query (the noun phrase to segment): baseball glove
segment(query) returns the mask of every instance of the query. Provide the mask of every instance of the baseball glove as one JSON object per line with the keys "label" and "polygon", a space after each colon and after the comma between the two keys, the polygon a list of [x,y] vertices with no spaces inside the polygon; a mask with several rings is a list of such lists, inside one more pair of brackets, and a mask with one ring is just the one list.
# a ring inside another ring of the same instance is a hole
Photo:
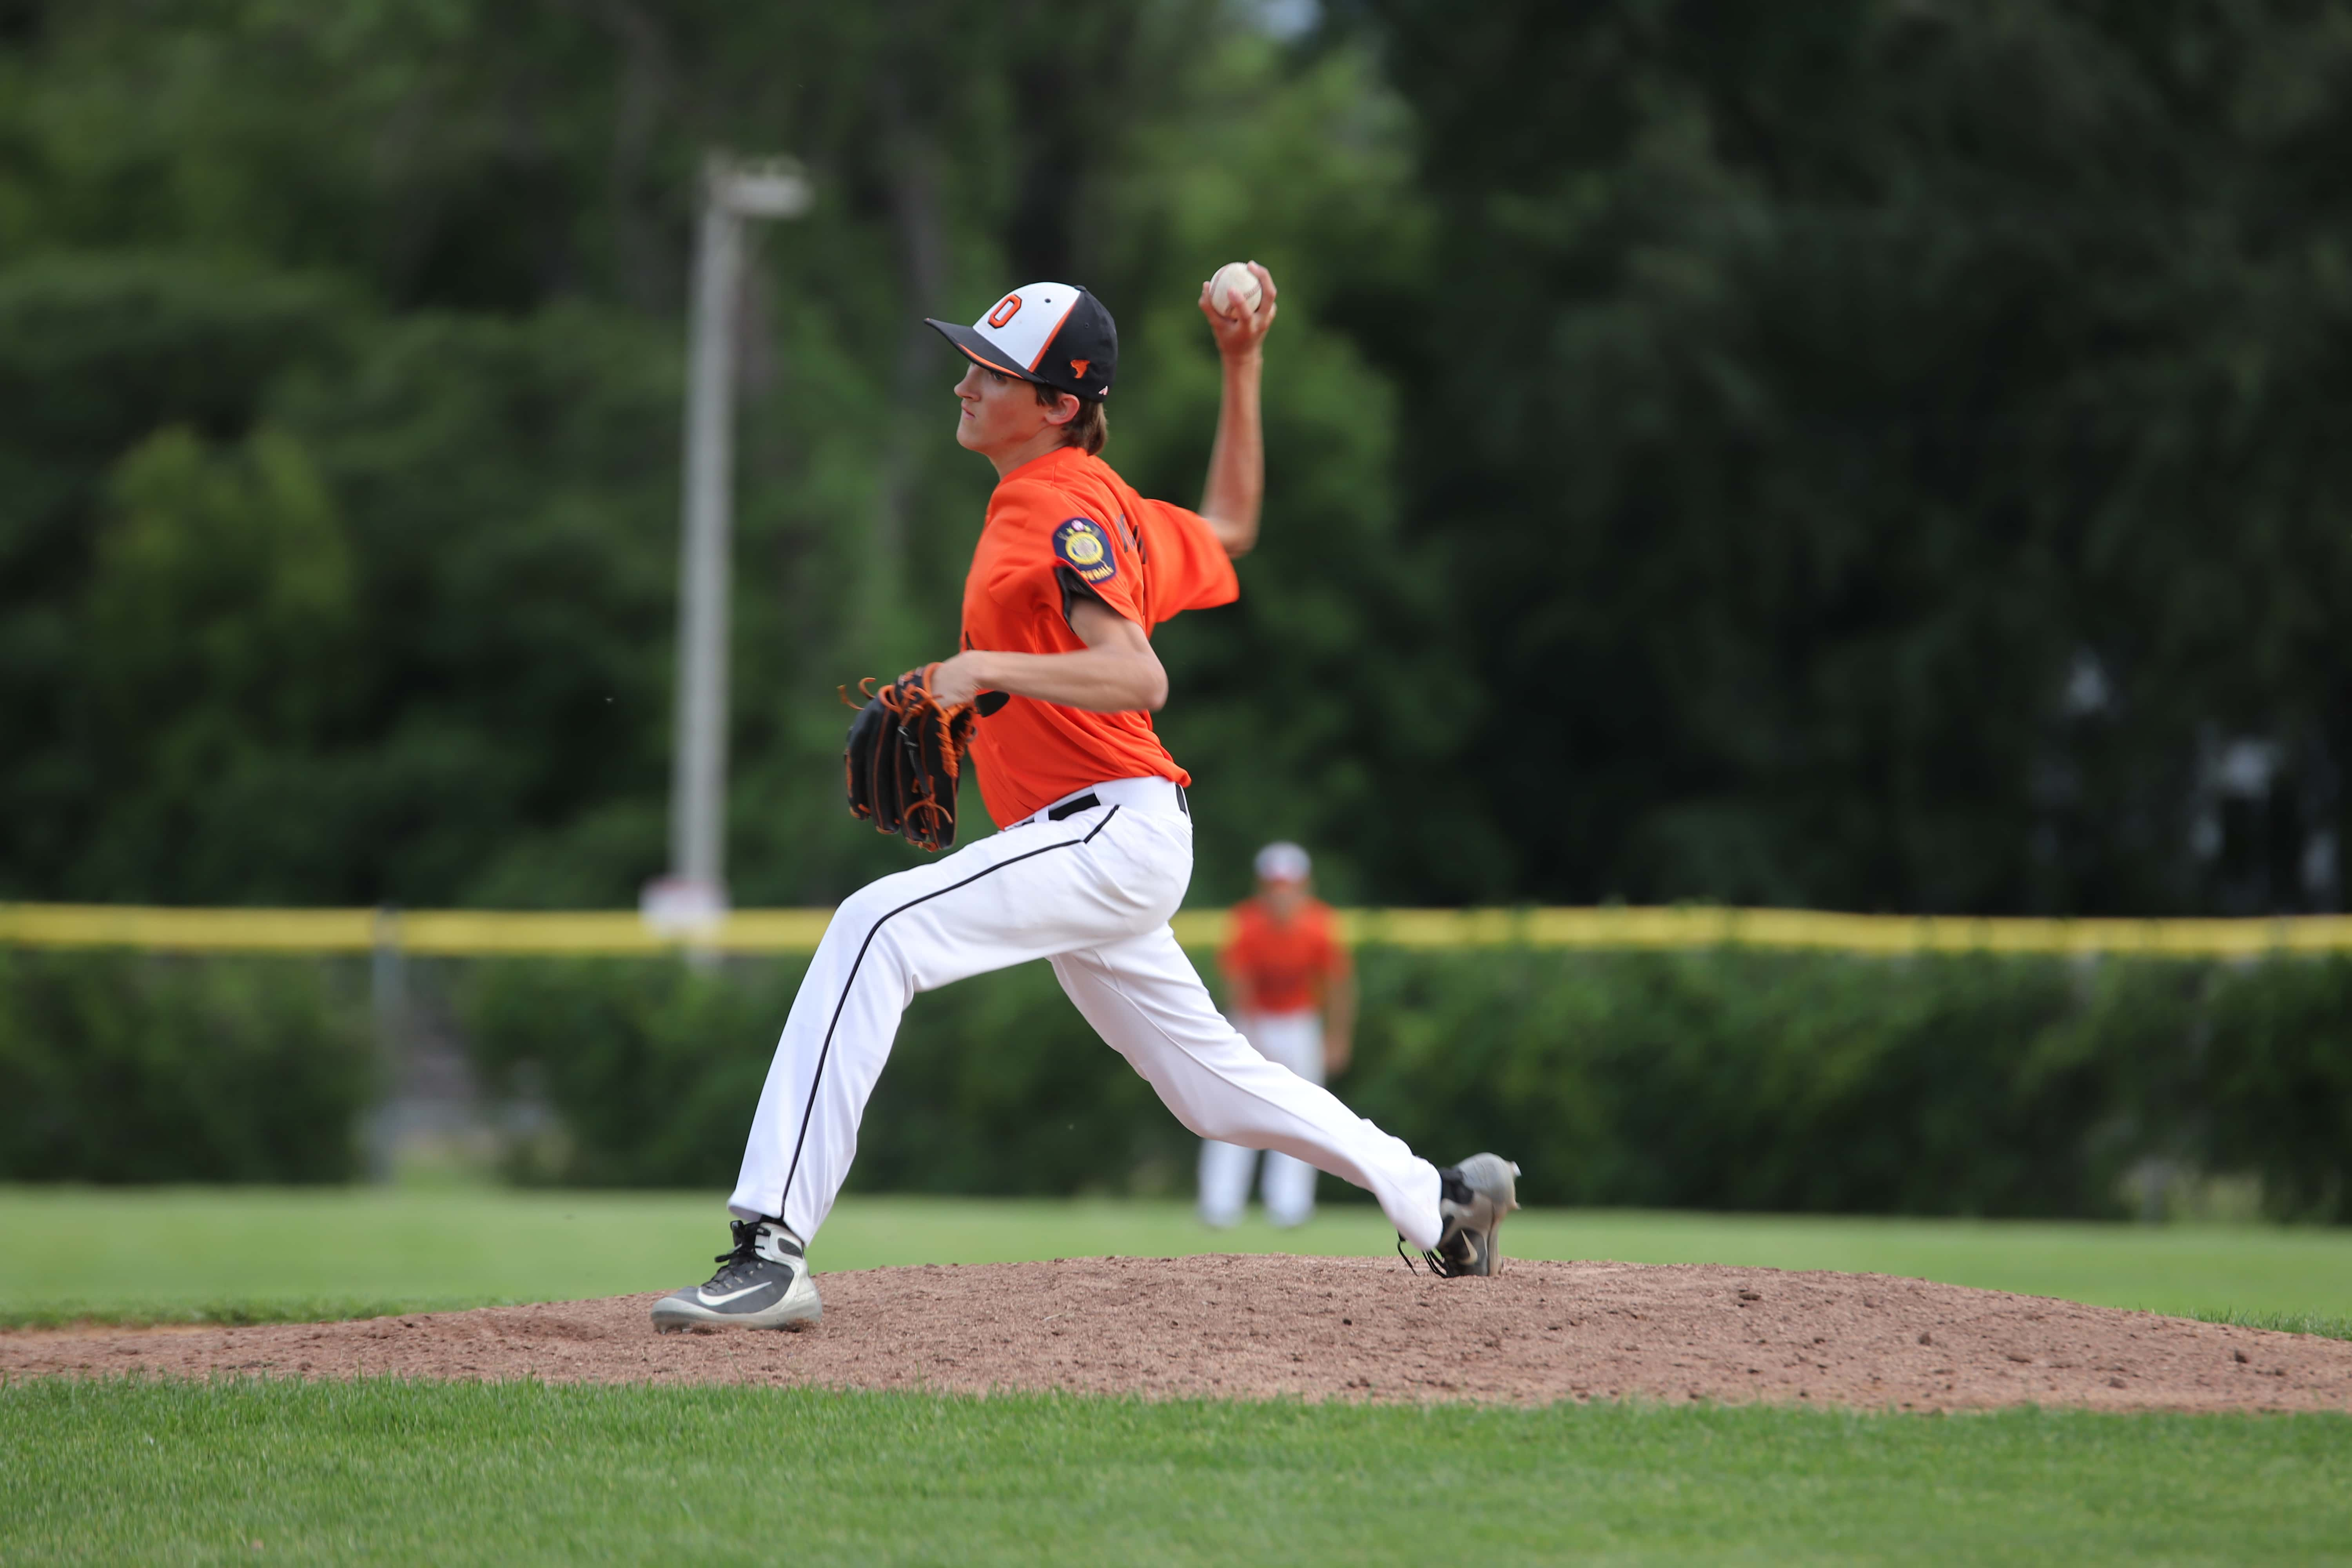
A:
{"label": "baseball glove", "polygon": [[933,852],[954,843],[957,788],[975,720],[973,704],[941,707],[929,693],[929,681],[939,666],[933,663],[877,689],[872,677],[860,683],[859,691],[866,698],[848,732],[845,754],[846,795],[853,815],[874,823],[878,832],[899,835],[917,847]]}

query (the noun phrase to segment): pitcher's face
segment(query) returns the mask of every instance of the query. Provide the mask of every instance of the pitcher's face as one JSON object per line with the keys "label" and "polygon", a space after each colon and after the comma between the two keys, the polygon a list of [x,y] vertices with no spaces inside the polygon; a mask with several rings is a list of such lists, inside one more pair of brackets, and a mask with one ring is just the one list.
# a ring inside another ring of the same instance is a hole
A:
{"label": "pitcher's face", "polygon": [[968,449],[986,455],[1013,450],[1035,437],[1051,422],[1052,408],[1039,403],[1030,383],[971,363],[954,389],[961,406],[957,433],[958,443]]}

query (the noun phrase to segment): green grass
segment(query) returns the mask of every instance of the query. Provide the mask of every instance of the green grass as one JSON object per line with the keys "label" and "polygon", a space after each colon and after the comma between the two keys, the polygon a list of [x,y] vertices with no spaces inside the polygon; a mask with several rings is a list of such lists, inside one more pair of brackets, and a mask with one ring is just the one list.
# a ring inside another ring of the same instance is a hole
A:
{"label": "green grass", "polygon": [[[704,1277],[726,1234],[719,1198],[709,1194],[520,1192],[494,1189],[117,1189],[0,1187],[0,1325],[70,1318],[295,1320],[669,1289]],[[2342,1331],[2352,1312],[2352,1230],[2263,1226],[2114,1225],[1533,1210],[1515,1216],[1502,1234],[1508,1255],[1877,1271],[2166,1311]],[[1369,1205],[1328,1205],[1310,1226],[1281,1233],[1255,1221],[1229,1233],[1206,1230],[1180,1204],[852,1197],[842,1204],[814,1249],[819,1269],[1092,1255],[1170,1256],[1234,1250],[1383,1256],[1392,1238]]]}
{"label": "green grass", "polygon": [[2352,1317],[2272,1311],[2251,1311],[2238,1309],[2200,1310],[2189,1314],[2207,1321],[2275,1331],[2309,1334],[2352,1342]]}
{"label": "green grass", "polygon": [[[0,1384],[0,1561],[495,1563],[649,1560],[676,1552],[699,1562],[1663,1562],[2352,1561],[2352,1417],[2116,1416],[2025,1410],[1958,1419],[1801,1410],[1570,1405],[1541,1410],[1174,1404],[1021,1395],[985,1400],[765,1389],[130,1381]],[[291,1319],[660,1289],[703,1276],[724,1226],[713,1196],[435,1189],[0,1189],[0,1324],[74,1317]],[[1872,1269],[2352,1336],[2352,1233],[2268,1227],[2158,1227],[1538,1211],[1514,1217],[1505,1241],[1515,1255]],[[851,1198],[819,1240],[821,1267],[1249,1249],[1382,1256],[1390,1239],[1375,1211],[1334,1205],[1303,1232],[1203,1230],[1181,1205]]]}
{"label": "green grass", "polygon": [[0,1562],[527,1563],[531,1562],[1377,1563],[1884,1562],[2343,1562],[2352,1545],[2352,1418],[2127,1416],[2025,1410],[1948,1419],[1748,1408],[1566,1405],[1539,1410],[1173,1404],[1027,1395],[980,1399],[803,1391],[289,1383],[194,1384],[121,1381],[0,1385]]}

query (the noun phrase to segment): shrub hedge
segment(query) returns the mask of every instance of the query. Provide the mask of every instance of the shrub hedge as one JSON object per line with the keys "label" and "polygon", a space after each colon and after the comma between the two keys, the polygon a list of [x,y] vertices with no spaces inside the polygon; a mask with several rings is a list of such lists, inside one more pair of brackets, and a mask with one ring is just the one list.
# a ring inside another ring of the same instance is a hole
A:
{"label": "shrub hedge", "polygon": [[[495,1091],[543,1094],[569,1136],[553,1164],[536,1167],[540,1178],[586,1184],[731,1186],[751,1112],[804,963],[739,960],[712,973],[667,961],[555,961],[486,962],[459,988],[460,1013],[478,1071]],[[1071,1009],[1043,963],[971,980],[915,999],[862,1128],[855,1190],[1046,1194],[1095,1191],[1166,1191],[1189,1179],[1195,1144],[1159,1105],[1156,1097]]]}
{"label": "shrub hedge", "polygon": [[[1355,1068],[1334,1087],[1363,1113],[1442,1159],[1492,1146],[1521,1161],[1528,1202],[1907,1214],[2101,1216],[2125,1210],[2125,1174],[2140,1163],[2260,1174],[2268,1205],[2282,1216],[2345,1220],[2352,1146],[2352,959],[2297,959],[2248,965],[1968,956],[1886,959],[1727,950],[1652,954],[1485,950],[1436,952],[1370,948],[1360,955],[1366,1005]],[[801,965],[743,962],[708,974],[668,962],[517,961],[475,965],[461,1002],[477,1062],[493,1085],[536,1084],[571,1133],[555,1180],[726,1186]],[[918,998],[866,1120],[854,1189],[1005,1194],[1183,1190],[1196,1146],[1062,999],[1045,966],[1031,965]]]}
{"label": "shrub hedge", "polygon": [[[2284,1218],[2352,1219],[2352,959],[2286,959],[2252,964],[1956,956],[1885,959],[1726,950],[1657,954],[1368,949],[1359,956],[1366,1003],[1355,1068],[1334,1087],[1362,1112],[1441,1159],[1491,1146],[1521,1161],[1529,1202],[1797,1211],[2096,1216],[2123,1213],[2134,1167],[2259,1175],[2266,1206]],[[357,1173],[357,1129],[378,1082],[350,969],[310,959],[236,960],[0,951],[0,1180],[331,1182]],[[740,960],[707,973],[672,961],[517,961],[452,963],[440,971],[479,1075],[495,1096],[544,1100],[562,1135],[528,1146],[519,1176],[585,1184],[726,1186],[802,964]],[[1188,1190],[1196,1145],[1065,1002],[1045,965],[1030,965],[917,998],[865,1123],[855,1189],[1035,1194]]]}
{"label": "shrub hedge", "polygon": [[359,1169],[359,1123],[377,1081],[362,1011],[332,966],[311,959],[193,960],[111,952],[52,953],[0,950],[0,1179],[129,1183],[182,1181],[304,1183],[349,1180]]}

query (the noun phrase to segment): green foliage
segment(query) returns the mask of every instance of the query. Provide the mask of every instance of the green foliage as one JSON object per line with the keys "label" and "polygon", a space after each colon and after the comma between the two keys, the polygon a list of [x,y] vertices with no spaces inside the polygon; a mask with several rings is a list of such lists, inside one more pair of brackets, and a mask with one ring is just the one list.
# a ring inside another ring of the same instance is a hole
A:
{"label": "green foliage", "polygon": [[2339,1136],[2341,1037],[2352,1019],[2352,960],[2278,960],[2250,966],[1971,956],[1893,960],[1724,950],[1668,954],[1385,953],[1366,966],[1364,1065],[1349,1088],[1350,1103],[1421,1147],[1525,1149],[1535,1201],[1819,1212],[2099,1216],[2125,1213],[2126,1179],[2144,1160],[2263,1173],[2266,1201],[2283,1214],[2342,1220],[2347,1142]]}
{"label": "green foliage", "polygon": [[355,1173],[358,1123],[375,1087],[367,1036],[348,998],[338,994],[330,973],[310,960],[192,962],[109,952],[61,955],[0,950],[0,1179],[121,1183],[172,1181],[321,1182],[347,1180]]}
{"label": "green foliage", "polygon": [[[373,332],[343,377],[288,389],[287,417],[341,499],[360,562],[362,661],[345,696],[327,783],[309,810],[329,825],[316,853],[279,860],[287,880],[331,881],[311,899],[420,904],[453,895],[523,908],[615,903],[660,866],[674,509],[675,353],[665,339],[640,321],[564,304],[516,319],[415,312]],[[216,882],[201,896],[224,901],[251,897],[252,880]]]}
{"label": "green foliage", "polygon": [[2267,1200],[2288,1215],[2341,1220],[2352,1215],[2352,1182],[2347,1182],[2347,1151],[2352,1151],[2352,963],[2271,966],[2227,972],[2220,977],[2210,1006],[2210,1037],[2202,1046],[2211,1060],[2227,1065],[2215,1078],[2211,1109],[2215,1154],[2231,1165],[2261,1173]]}
{"label": "green foliage", "polygon": [[[468,1047],[494,1090],[543,1093],[567,1134],[559,1164],[519,1173],[579,1184],[725,1187],[733,1182],[746,1130],[803,965],[738,961],[711,973],[672,962],[485,961],[466,984],[461,1003]],[[909,1010],[863,1128],[851,1190],[1047,1194],[1122,1190],[1166,1191],[1188,1180],[1195,1145],[1117,1054],[1105,1047],[1063,996],[1045,965],[1036,964],[971,980],[919,999]]]}
{"label": "green foliage", "polygon": [[[329,852],[340,814],[316,810],[339,782],[319,765],[359,669],[358,610],[350,542],[307,449],[282,432],[262,426],[236,447],[219,451],[183,426],[162,430],[122,458],[110,481],[110,526],[100,538],[85,604],[84,654],[92,751],[109,776],[142,779],[144,788],[101,794],[81,868],[99,885],[173,891],[236,888],[261,898],[293,892],[288,862]],[[157,864],[180,867],[179,887],[153,880]]]}
{"label": "green foliage", "polygon": [[[1115,303],[1129,344],[1113,454],[1159,493],[1197,496],[1217,392],[1196,283],[1232,254],[1265,254],[1291,279],[1275,374],[1276,489],[1256,606],[1177,630],[1166,656],[1198,699],[1176,742],[1235,781],[1202,825],[1226,882],[1273,820],[1331,844],[1334,885],[1350,887],[1389,854],[1376,810],[1387,772],[1439,769],[1455,704],[1426,630],[1437,585],[1402,542],[1387,471],[1388,390],[1322,315],[1367,286],[1349,256],[1412,253],[1403,124],[1358,49],[1300,64],[1202,0],[1071,15],[924,1],[835,11],[381,5],[327,12],[204,0],[163,8],[100,0],[0,37],[0,713],[14,751],[0,810],[0,894],[97,900],[566,906],[625,904],[663,863],[677,494],[678,348],[697,164],[709,144],[797,153],[815,176],[815,210],[759,237],[743,303],[731,874],[741,902],[825,902],[898,861],[838,806],[839,685],[951,647],[964,563],[991,474],[951,442],[953,362],[920,316],[968,316],[1014,277],[1080,278]],[[259,552],[341,552],[344,587],[298,625]],[[1258,697],[1270,665],[1330,692],[1309,727],[1268,728]],[[151,650],[193,639],[269,655],[265,693],[200,657],[156,668]],[[1371,643],[1398,647],[1358,681],[1346,668]],[[1313,201],[1285,184],[1310,162]]]}
{"label": "green foliage", "polygon": [[[1806,1212],[2103,1217],[2126,1211],[2126,1177],[2146,1160],[2257,1171],[2282,1214],[2346,1218],[2338,1043],[2352,1020],[2352,961],[2282,961],[2249,968],[1973,957],[1885,960],[1727,951],[1667,954],[1373,950],[1361,962],[1365,1005],[1355,1067],[1338,1089],[1363,1114],[1438,1158],[1497,1147],[1526,1166],[1523,1196],[1533,1203]],[[1192,1142],[1066,1005],[1042,965],[966,982],[916,1002],[868,1112],[853,1181],[856,1189],[1006,1194],[1180,1190],[1188,1181]],[[485,964],[467,1009],[475,1050],[504,1083],[526,1062],[578,1142],[562,1179],[721,1185],[730,1179],[793,977],[766,966],[705,975],[671,963]]]}
{"label": "green foliage", "polygon": [[[1337,1088],[1360,1111],[1439,1158],[1494,1146],[1522,1161],[1530,1203],[1800,1212],[2100,1217],[2126,1213],[2145,1167],[2248,1173],[2282,1217],[2347,1218],[2345,1039],[2352,1033],[2352,960],[2281,960],[2248,966],[1973,957],[1885,960],[1732,950],[1664,954],[1370,949],[1361,963],[1365,1005],[1355,1067]],[[354,1126],[374,1087],[364,1033],[333,966],[309,960],[181,960],[0,953],[0,1100],[15,1107],[0,1139],[0,1179],[310,1181],[352,1174]],[[562,1135],[516,1150],[519,1178],[609,1186],[725,1186],[803,966],[741,960],[707,973],[672,961],[484,961],[464,967],[457,996],[467,1044],[494,1096],[544,1099]],[[1096,1039],[1042,965],[1030,964],[917,998],[868,1111],[852,1190],[1044,1195],[1187,1191],[1196,1145],[1124,1062]]]}
{"label": "green foliage", "polygon": [[0,728],[9,753],[0,774],[0,892],[69,897],[163,896],[236,880],[188,864],[221,853],[254,874],[242,897],[287,896],[244,847],[207,844],[200,831],[251,809],[222,795],[263,796],[277,832],[310,838],[278,787],[315,735],[352,629],[341,620],[351,568],[330,497],[301,452],[281,434],[253,435],[270,383],[334,352],[346,321],[334,292],[316,280],[163,256],[47,257],[0,265]]}
{"label": "green foliage", "polygon": [[1514,1152],[1532,1173],[1533,1200],[1842,1212],[2099,1214],[2116,1173],[2079,1169],[2084,1135],[2111,1086],[2052,1056],[2073,1012],[2064,976],[2051,966],[1992,962],[1903,964],[1727,952],[1561,961],[1533,953],[1483,954],[1475,961],[1395,957],[1366,969],[1369,1037],[1385,1044],[1353,1089],[1358,1108],[1419,1147],[1453,1148],[1467,1135]]}
{"label": "green foliage", "polygon": [[731,1181],[743,1130],[764,1079],[768,1052],[790,1003],[797,966],[743,965],[724,974],[701,973],[677,962],[485,962],[466,983],[461,1005],[472,1058],[493,1092],[542,1094],[562,1121],[565,1135],[555,1166],[520,1167],[516,1174],[593,1185],[715,1185]]}
{"label": "green foliage", "polygon": [[[1115,307],[1126,343],[1109,456],[1150,494],[1197,496],[1217,389],[1193,289],[1219,260],[1255,255],[1280,276],[1283,316],[1267,361],[1267,524],[1237,605],[1170,626],[1168,739],[1196,773],[1203,900],[1237,893],[1249,849],[1277,834],[1310,842],[1338,897],[1386,903],[1684,899],[1947,911],[2240,912],[2342,904],[2352,826],[2352,659],[2335,626],[2352,588],[2352,465],[2334,412],[2352,399],[2352,211],[2339,171],[2352,85],[2347,0],[2174,7],[1852,0],[1799,10],[1679,0],[1331,2],[1307,38],[1267,37],[1275,8],[1177,0],[1095,8],[908,0],[859,6],[89,0],[0,9],[0,894],[37,899],[623,905],[663,862],[683,307],[698,163],[710,146],[801,154],[818,195],[806,217],[761,230],[744,286],[730,871],[740,903],[826,903],[898,859],[838,808],[836,685],[942,653],[990,472],[949,437],[953,357],[922,325],[1036,276],[1086,281]],[[292,614],[283,590],[324,570],[345,584]]]}
{"label": "green foliage", "polygon": [[[1392,81],[1415,110],[1437,237],[1421,310],[1360,336],[1445,417],[1402,426],[1409,512],[1444,540],[1458,569],[1449,609],[1486,690],[1539,689],[1543,723],[1503,704],[1475,740],[1488,822],[1538,821],[1514,862],[1475,866],[1483,898],[1714,900],[1866,909],[2147,913],[2333,907],[2352,798],[2336,784],[2352,750],[2347,652],[2327,608],[2352,590],[2352,454],[2326,415],[2352,387],[2352,210],[2334,148],[2352,127],[2352,10],[2340,3],[2212,6],[1933,5],[1868,0],[1790,9],[1681,0],[1516,1],[1465,16],[1441,0],[1367,0]],[[2220,799],[2214,753],[2233,735],[2268,743],[2279,767]]]}

